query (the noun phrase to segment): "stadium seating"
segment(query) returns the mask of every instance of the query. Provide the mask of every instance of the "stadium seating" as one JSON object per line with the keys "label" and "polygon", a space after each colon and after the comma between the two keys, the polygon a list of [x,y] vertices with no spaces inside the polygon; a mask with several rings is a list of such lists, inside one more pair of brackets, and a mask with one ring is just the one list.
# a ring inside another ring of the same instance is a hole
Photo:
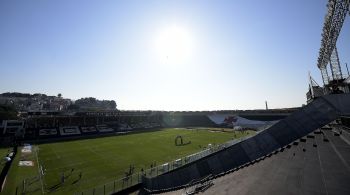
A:
{"label": "stadium seating", "polygon": [[114,129],[111,128],[106,125],[96,125],[97,130],[101,133],[105,133],[114,132]]}
{"label": "stadium seating", "polygon": [[119,131],[130,131],[134,129],[129,125],[125,123],[120,123],[119,125],[119,129],[118,127]]}
{"label": "stadium seating", "polygon": [[169,114],[163,114],[162,117],[161,122],[162,120],[162,126],[169,127],[191,127],[189,126],[196,127],[210,127],[217,126],[216,124],[207,117],[207,115],[189,115]]}
{"label": "stadium seating", "polygon": [[39,136],[52,137],[58,135],[58,132],[56,128],[53,128],[49,129],[40,129],[39,132]]}
{"label": "stadium seating", "polygon": [[60,132],[60,135],[63,136],[79,135],[81,134],[80,130],[79,130],[78,126],[64,126],[59,128]]}
{"label": "stadium seating", "polygon": [[97,130],[95,126],[81,126],[80,129],[83,134],[92,134],[97,133]]}

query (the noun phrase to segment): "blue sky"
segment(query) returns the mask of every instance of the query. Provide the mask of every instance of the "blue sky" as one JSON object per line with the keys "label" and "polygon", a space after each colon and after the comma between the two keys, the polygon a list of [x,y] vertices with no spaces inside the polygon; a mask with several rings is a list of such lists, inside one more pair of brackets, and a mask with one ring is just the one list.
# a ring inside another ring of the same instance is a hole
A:
{"label": "blue sky", "polygon": [[[0,0],[0,65],[1,71],[0,84],[0,92],[12,92],[43,93],[54,95],[61,93],[65,97],[74,99],[93,96],[102,99],[115,99],[120,109],[185,110],[250,109],[264,108],[266,99],[270,108],[301,106],[306,100],[305,94],[308,86],[308,70],[321,85],[320,73],[316,66],[324,18],[326,11],[326,0],[306,0],[283,1],[278,0],[256,1],[249,0],[243,1],[204,0],[150,1],[116,1],[34,0],[18,1]],[[349,18],[347,18],[338,41],[338,48],[344,73],[346,72],[344,62],[350,62],[349,50],[350,32]],[[167,37],[171,42],[165,41],[160,37]]]}

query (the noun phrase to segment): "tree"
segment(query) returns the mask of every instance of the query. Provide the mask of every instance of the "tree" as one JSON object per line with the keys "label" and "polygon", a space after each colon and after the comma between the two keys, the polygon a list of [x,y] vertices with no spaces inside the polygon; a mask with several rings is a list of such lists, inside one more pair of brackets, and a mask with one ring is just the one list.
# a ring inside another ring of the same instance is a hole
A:
{"label": "tree", "polygon": [[62,98],[62,94],[60,93],[59,92],[57,96],[59,97],[57,98]]}
{"label": "tree", "polygon": [[117,105],[115,101],[113,100],[110,101],[111,109],[113,109],[113,110],[117,108]]}
{"label": "tree", "polygon": [[6,120],[15,119],[19,118],[17,117],[17,113],[16,109],[12,106],[6,105],[0,105],[0,120]]}
{"label": "tree", "polygon": [[70,110],[78,110],[81,108],[79,106],[75,104],[72,104],[68,106],[67,109]]}

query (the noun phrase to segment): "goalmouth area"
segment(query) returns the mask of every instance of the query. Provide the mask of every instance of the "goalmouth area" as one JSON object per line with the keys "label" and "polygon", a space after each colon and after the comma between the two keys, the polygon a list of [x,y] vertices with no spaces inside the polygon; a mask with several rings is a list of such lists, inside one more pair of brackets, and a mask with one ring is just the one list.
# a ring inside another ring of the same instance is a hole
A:
{"label": "goalmouth area", "polygon": [[[18,148],[18,153],[9,172],[7,180],[13,181],[5,185],[4,194],[19,194],[23,193],[30,194],[71,194],[93,188],[125,177],[129,174],[141,173],[153,167],[160,166],[165,163],[179,159],[204,150],[211,146],[216,146],[231,140],[254,134],[254,131],[233,131],[232,129],[216,128],[165,128],[165,129],[129,134],[118,136],[52,143],[33,145],[31,154],[24,154],[21,152],[22,148]],[[181,136],[185,145],[175,145],[175,137]],[[27,166],[19,166],[19,161],[33,161]]]}

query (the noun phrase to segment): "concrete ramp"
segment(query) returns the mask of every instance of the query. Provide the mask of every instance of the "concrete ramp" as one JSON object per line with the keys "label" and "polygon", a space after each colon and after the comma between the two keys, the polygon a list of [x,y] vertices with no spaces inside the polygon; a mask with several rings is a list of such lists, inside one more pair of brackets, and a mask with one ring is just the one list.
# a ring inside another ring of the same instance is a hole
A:
{"label": "concrete ramp", "polygon": [[230,147],[208,156],[197,161],[186,165],[175,170],[153,178],[148,178],[144,177],[142,182],[145,189],[150,191],[157,192],[170,190],[183,187],[190,182],[194,180],[199,180],[211,174],[216,175],[234,169],[251,162],[259,158],[267,155],[307,135],[316,129],[320,128],[338,118],[345,115],[350,115],[350,94],[335,94],[321,97],[284,119],[253,137],[238,143]]}

